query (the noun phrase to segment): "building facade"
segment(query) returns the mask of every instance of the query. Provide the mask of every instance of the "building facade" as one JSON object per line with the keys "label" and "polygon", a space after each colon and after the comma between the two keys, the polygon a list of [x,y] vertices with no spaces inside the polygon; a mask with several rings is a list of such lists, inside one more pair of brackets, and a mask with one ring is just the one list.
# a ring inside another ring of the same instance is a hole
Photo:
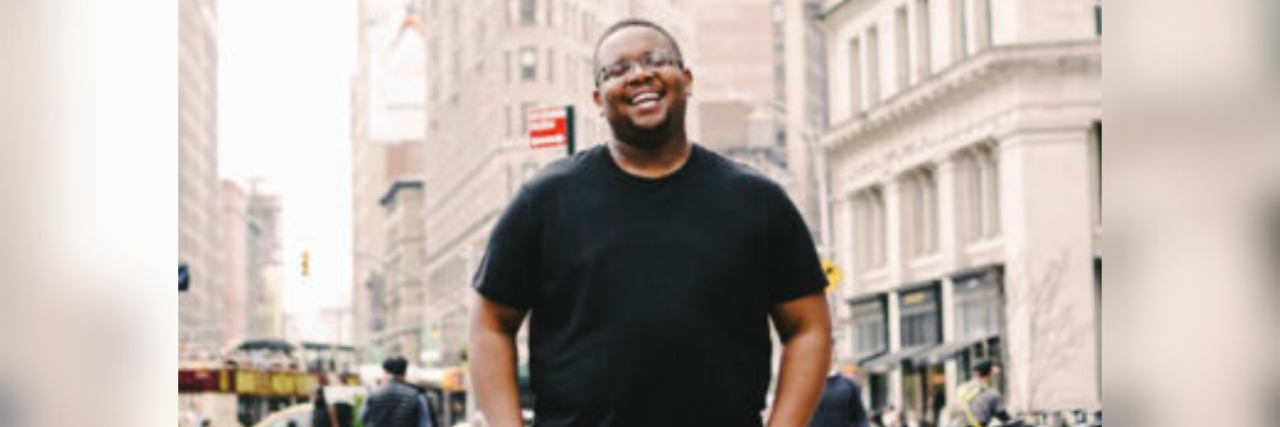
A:
{"label": "building facade", "polygon": [[284,338],[283,304],[282,300],[283,272],[281,268],[281,245],[278,221],[280,214],[280,203],[276,196],[260,192],[257,188],[256,184],[252,184],[248,196],[247,209],[249,228],[248,259],[247,263],[249,280],[246,311],[249,313],[248,338]]}
{"label": "building facade", "polygon": [[216,2],[212,0],[181,0],[179,4],[179,198],[179,261],[188,265],[192,277],[190,289],[179,296],[179,340],[181,349],[202,352],[216,351],[224,338],[220,316],[223,302],[219,272],[219,209],[218,200],[220,189],[217,171],[217,67],[218,59]]}
{"label": "building facade", "polygon": [[979,358],[993,359],[1005,369],[996,382],[1012,411],[1101,408],[1099,318],[1101,299],[1100,149],[1101,145],[1101,34],[1095,0],[1032,2],[1005,0],[847,0],[827,2],[822,21],[827,39],[831,126],[821,138],[831,179],[834,257],[849,270],[839,294],[847,302],[838,321],[850,333],[848,345],[839,349],[842,363],[860,366],[872,407],[894,404],[933,426],[939,409],[954,403],[956,386],[969,379],[968,367]]}
{"label": "building facade", "polygon": [[249,266],[249,242],[256,242],[257,233],[256,226],[249,218],[247,207],[247,195],[241,187],[232,181],[222,180],[221,185],[220,203],[221,261],[220,266],[223,295],[223,307],[221,318],[223,325],[223,348],[227,348],[247,338],[249,331],[249,318],[248,303],[250,283],[254,282]]}
{"label": "building facade", "polygon": [[592,102],[593,78],[592,56],[595,40],[610,23],[627,16],[642,16],[665,25],[684,46],[696,46],[690,39],[688,18],[678,13],[678,1],[483,0],[479,1],[443,0],[425,2],[423,14],[427,29],[428,99],[425,166],[426,252],[425,322],[440,344],[438,365],[455,365],[464,361],[471,279],[496,219],[522,184],[549,163],[566,155],[565,148],[529,149],[526,112],[540,106],[573,106],[575,114],[576,147],[579,151],[604,142],[609,130]]}
{"label": "building facade", "polygon": [[[390,271],[384,258],[386,229],[381,201],[391,183],[400,178],[420,178],[422,165],[420,146],[424,137],[426,92],[424,27],[421,22],[421,0],[362,0],[358,3],[357,42],[357,68],[352,80],[352,99],[353,259],[351,331],[364,362],[377,362],[386,355],[384,349],[373,344],[381,339],[374,334],[386,332],[387,322],[382,312],[384,290],[395,273]],[[421,275],[421,267],[415,270]]]}

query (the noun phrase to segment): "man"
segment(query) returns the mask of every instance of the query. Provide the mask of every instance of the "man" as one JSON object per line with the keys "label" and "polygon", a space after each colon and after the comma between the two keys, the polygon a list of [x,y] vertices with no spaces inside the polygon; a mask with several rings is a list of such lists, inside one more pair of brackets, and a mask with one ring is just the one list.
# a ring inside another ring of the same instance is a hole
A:
{"label": "man", "polygon": [[771,344],[769,324],[773,322],[784,345],[769,427],[804,427],[808,422],[822,389],[830,351],[830,323],[824,294],[825,280],[805,224],[781,188],[764,177],[688,141],[684,122],[693,79],[672,36],[653,22],[629,18],[604,30],[594,54],[597,69],[593,99],[613,131],[611,141],[549,166],[520,190],[494,229],[476,275],[471,338],[471,367],[477,399],[490,427],[521,426],[516,380],[516,336],[524,317],[530,316],[529,361],[536,425],[551,427],[660,426],[759,427],[770,380]]}
{"label": "man", "polygon": [[809,426],[814,427],[869,427],[868,415],[862,400],[862,391],[856,381],[840,372],[833,360],[831,369],[827,377],[825,387],[816,412]]}
{"label": "man", "polygon": [[974,377],[971,381],[961,385],[957,392],[957,397],[962,413],[963,421],[956,424],[968,427],[984,427],[989,425],[992,419],[998,419],[1005,425],[1009,425],[1012,417],[1005,410],[1002,396],[992,385],[993,376],[999,372],[999,368],[986,360],[980,360],[974,364],[972,370]]}
{"label": "man", "polygon": [[408,364],[404,357],[394,356],[385,360],[383,364],[384,371],[389,377],[383,386],[369,396],[361,411],[360,421],[367,427],[433,427],[432,414],[421,390],[405,382]]}

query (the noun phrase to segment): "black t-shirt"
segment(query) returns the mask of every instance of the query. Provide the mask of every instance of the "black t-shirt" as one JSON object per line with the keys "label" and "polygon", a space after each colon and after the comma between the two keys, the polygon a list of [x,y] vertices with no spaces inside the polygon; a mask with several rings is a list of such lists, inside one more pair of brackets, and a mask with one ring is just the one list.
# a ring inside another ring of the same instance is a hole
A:
{"label": "black t-shirt", "polygon": [[478,292],[496,303],[530,311],[530,377],[534,394],[537,426],[759,426],[770,376],[769,312],[773,305],[823,290],[825,282],[808,229],[781,187],[758,173],[695,145],[685,166],[662,179],[644,179],[627,174],[615,164],[607,148],[601,145],[549,166],[520,190],[494,229],[473,283]]}

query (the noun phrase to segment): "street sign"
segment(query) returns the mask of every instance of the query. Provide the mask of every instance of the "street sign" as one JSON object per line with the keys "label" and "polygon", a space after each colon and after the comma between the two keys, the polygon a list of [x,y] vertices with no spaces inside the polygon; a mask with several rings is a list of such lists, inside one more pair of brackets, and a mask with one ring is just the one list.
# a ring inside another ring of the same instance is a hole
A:
{"label": "street sign", "polygon": [[529,147],[533,149],[566,146],[569,154],[573,153],[574,147],[573,106],[554,106],[550,107],[531,108],[527,113]]}
{"label": "street sign", "polygon": [[839,285],[843,278],[843,271],[831,261],[823,258],[822,263],[823,270],[828,282],[826,289],[828,293],[834,291]]}

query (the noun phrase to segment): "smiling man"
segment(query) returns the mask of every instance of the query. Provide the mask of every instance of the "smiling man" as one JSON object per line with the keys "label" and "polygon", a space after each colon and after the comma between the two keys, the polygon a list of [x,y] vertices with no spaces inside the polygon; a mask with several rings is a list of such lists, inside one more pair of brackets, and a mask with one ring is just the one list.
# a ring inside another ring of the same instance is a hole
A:
{"label": "smiling man", "polygon": [[476,275],[471,335],[471,372],[477,399],[490,427],[521,426],[516,380],[516,335],[525,317],[530,317],[529,360],[537,426],[644,426],[759,427],[771,378],[770,319],[784,345],[769,427],[806,426],[818,401],[829,361],[831,329],[824,293],[825,280],[806,226],[783,190],[763,176],[688,141],[684,119],[694,80],[673,37],[650,21],[628,19],[608,27],[597,44],[594,100],[613,131],[608,143],[553,164],[524,186],[498,221]]}

